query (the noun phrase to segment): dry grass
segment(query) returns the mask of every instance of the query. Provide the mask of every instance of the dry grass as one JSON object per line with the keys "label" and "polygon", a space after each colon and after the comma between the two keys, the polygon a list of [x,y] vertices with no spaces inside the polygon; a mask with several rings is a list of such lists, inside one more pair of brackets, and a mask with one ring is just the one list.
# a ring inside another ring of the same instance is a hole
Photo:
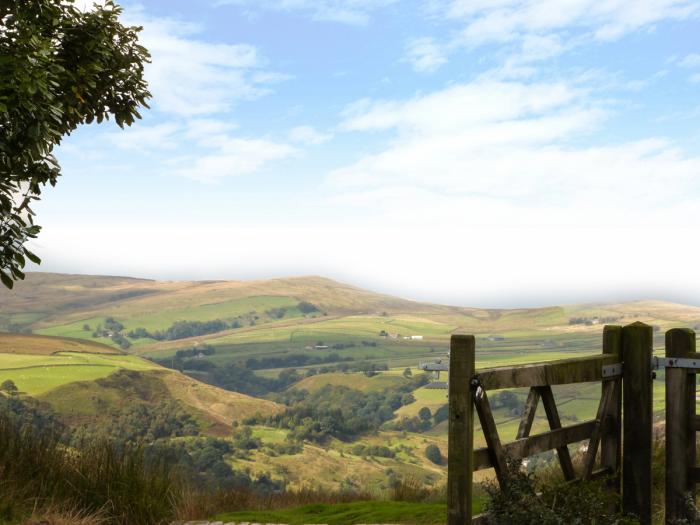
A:
{"label": "dry grass", "polygon": [[108,522],[101,512],[93,513],[86,512],[79,510],[61,510],[49,508],[45,510],[35,510],[30,517],[21,522],[21,525],[107,525]]}
{"label": "dry grass", "polygon": [[51,355],[60,352],[73,352],[99,354],[123,354],[120,350],[101,343],[64,337],[59,337],[10,333],[6,333],[0,332],[0,353],[19,354]]}
{"label": "dry grass", "polygon": [[263,494],[249,490],[239,489],[212,493],[204,492],[186,491],[178,498],[180,502],[176,510],[176,517],[180,520],[194,520],[224,512],[229,512],[243,510],[250,511],[291,508],[311,504],[334,504],[373,500],[377,499],[377,494],[361,491],[345,492],[311,488],[305,488],[300,490]]}

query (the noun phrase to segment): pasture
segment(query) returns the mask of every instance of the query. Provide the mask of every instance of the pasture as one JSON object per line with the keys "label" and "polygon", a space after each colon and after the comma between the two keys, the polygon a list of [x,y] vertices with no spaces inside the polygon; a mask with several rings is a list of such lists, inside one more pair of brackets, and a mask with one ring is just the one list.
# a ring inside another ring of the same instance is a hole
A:
{"label": "pasture", "polygon": [[143,371],[156,369],[161,367],[137,356],[125,355],[91,354],[72,352],[60,352],[53,355],[14,354],[0,353],[0,382],[9,379],[14,381],[20,391],[28,395],[37,396],[63,385],[79,381],[93,381],[97,379],[106,377],[118,370],[122,369]]}

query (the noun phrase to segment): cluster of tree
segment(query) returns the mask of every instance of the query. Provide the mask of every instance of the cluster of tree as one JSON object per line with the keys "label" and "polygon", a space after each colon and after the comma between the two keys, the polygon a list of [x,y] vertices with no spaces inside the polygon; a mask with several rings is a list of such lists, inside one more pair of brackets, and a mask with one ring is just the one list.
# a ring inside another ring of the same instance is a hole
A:
{"label": "cluster of tree", "polygon": [[196,357],[200,355],[209,356],[214,355],[216,352],[214,347],[210,345],[204,344],[202,345],[198,345],[190,348],[178,350],[176,352],[175,357],[180,359],[192,357]]}
{"label": "cluster of tree", "polygon": [[288,309],[280,307],[278,308],[272,308],[268,310],[265,312],[270,318],[277,319],[282,319],[285,315]]}
{"label": "cluster of tree", "polygon": [[279,491],[282,487],[281,483],[272,481],[269,475],[262,475],[254,479],[247,472],[235,471],[225,459],[227,455],[235,454],[230,442],[226,440],[208,437],[200,437],[183,441],[170,441],[160,440],[146,447],[146,453],[155,460],[177,469],[187,478],[191,485],[208,490],[252,489],[266,492]]}
{"label": "cluster of tree", "polygon": [[247,359],[245,363],[246,368],[253,370],[276,368],[282,368],[306,366],[311,365],[354,361],[353,357],[342,357],[334,353],[325,356],[302,354],[293,354],[282,356],[278,356]]}
{"label": "cluster of tree", "polygon": [[608,324],[617,322],[621,318],[618,316],[608,316],[606,317],[573,317],[569,319],[569,325],[576,325],[583,324],[589,326],[599,323],[600,324]]}
{"label": "cluster of tree", "polygon": [[326,385],[312,394],[302,390],[280,396],[279,400],[289,404],[285,412],[264,418],[257,416],[250,419],[249,423],[259,423],[280,428],[290,429],[290,438],[300,441],[304,440],[325,444],[331,437],[343,440],[351,440],[364,433],[377,431],[383,423],[394,417],[394,411],[404,405],[414,401],[411,391],[418,387],[421,381],[411,381],[379,392],[363,392],[343,386]]}
{"label": "cluster of tree", "polygon": [[377,457],[394,458],[396,455],[394,451],[387,446],[377,445],[372,445],[356,444],[352,449],[352,454],[357,456],[368,457]]}
{"label": "cluster of tree", "polygon": [[395,430],[411,432],[423,432],[449,418],[449,406],[445,403],[433,413],[429,407],[422,407],[416,416],[411,417],[405,416],[399,420],[391,424],[391,428]]}
{"label": "cluster of tree", "polygon": [[161,439],[186,436],[195,436],[199,434],[200,428],[196,420],[188,413],[182,407],[177,401],[162,402],[154,405],[144,404],[133,404],[116,411],[112,411],[111,417],[104,419],[102,424],[91,424],[89,428],[80,426],[73,435],[73,442],[83,442],[87,436],[99,436],[115,442],[140,445],[152,443]]}
{"label": "cluster of tree", "polygon": [[514,392],[505,390],[505,391],[498,392],[491,397],[490,402],[491,408],[494,409],[505,408],[512,416],[520,415],[523,409],[523,404]]}
{"label": "cluster of tree", "polygon": [[160,330],[152,332],[140,327],[128,332],[127,336],[132,339],[145,338],[149,338],[160,341],[163,340],[175,340],[215,333],[229,329],[240,328],[241,324],[237,319],[229,323],[221,319],[216,319],[209,321],[177,321],[165,330]]}
{"label": "cluster of tree", "polygon": [[32,330],[28,327],[24,325],[16,323],[9,322],[7,323],[0,323],[0,331],[12,333],[16,333],[31,334]]}
{"label": "cluster of tree", "polygon": [[[98,324],[92,334],[92,337],[105,337],[109,338],[121,348],[121,349],[126,350],[131,347],[130,341],[124,336],[122,332],[124,328],[123,324],[117,321],[112,317],[106,317],[103,324]],[[83,324],[83,330],[89,331],[91,327],[87,324]]]}
{"label": "cluster of tree", "polygon": [[303,315],[304,314],[308,314],[313,313],[319,311],[319,310],[316,306],[309,302],[305,301],[302,301],[298,303],[297,307]]}
{"label": "cluster of tree", "polygon": [[0,414],[7,418],[22,431],[26,429],[42,432],[61,434],[65,431],[64,427],[56,417],[49,405],[35,400],[29,397],[22,397],[17,395],[18,390],[15,384],[10,380],[5,380],[0,387]]}

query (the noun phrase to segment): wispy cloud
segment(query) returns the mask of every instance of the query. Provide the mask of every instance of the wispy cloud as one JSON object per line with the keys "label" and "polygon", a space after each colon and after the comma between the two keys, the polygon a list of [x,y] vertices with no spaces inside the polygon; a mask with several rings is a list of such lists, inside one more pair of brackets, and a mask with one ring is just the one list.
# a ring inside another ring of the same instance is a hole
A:
{"label": "wispy cloud", "polygon": [[364,25],[368,22],[372,13],[377,10],[398,2],[398,0],[264,0],[217,0],[214,5],[222,5],[227,4],[243,6],[253,12],[261,10],[271,10],[291,12],[297,12],[314,20],[335,22],[356,25]]}
{"label": "wispy cloud", "polygon": [[[378,205],[396,221],[449,221],[453,224],[554,224],[603,225],[610,222],[634,225],[637,220],[693,221],[692,206],[683,206],[684,195],[692,195],[698,188],[697,175],[700,171],[700,158],[686,155],[668,139],[654,137],[615,144],[595,144],[593,133],[608,116],[604,108],[592,100],[587,89],[561,82],[551,83],[502,82],[481,80],[405,100],[391,101],[362,100],[346,108],[342,129],[349,131],[386,131],[395,133],[394,139],[379,153],[367,155],[349,165],[334,170],[328,177],[329,188],[341,202],[373,207]],[[667,201],[679,204],[668,208]]]}
{"label": "wispy cloud", "polygon": [[253,174],[271,162],[285,159],[296,154],[297,150],[292,146],[263,139],[252,139],[228,138],[219,144],[215,151],[194,156],[179,157],[171,160],[169,173],[179,176],[205,182],[215,182],[227,177],[232,177]]}
{"label": "wispy cloud", "polygon": [[305,125],[296,127],[290,130],[289,137],[292,142],[309,145],[319,145],[325,143],[333,138],[333,134],[329,133],[323,133],[318,131],[312,126]]}
{"label": "wispy cloud", "polygon": [[602,2],[594,0],[569,0],[563,3],[559,0],[430,0],[432,15],[463,26],[457,33],[439,44],[444,57],[463,49],[472,50],[486,44],[499,44],[508,50],[506,61],[506,70],[519,72],[518,64],[530,63],[549,59],[586,43],[612,41],[636,31],[652,28],[655,24],[669,20],[680,20],[699,16],[700,4],[692,0],[649,0],[642,2],[634,0],[623,0],[612,2]]}
{"label": "wispy cloud", "polygon": [[447,62],[445,53],[433,38],[424,37],[413,40],[407,46],[406,58],[412,65],[414,70],[421,73],[432,73],[438,69]]}
{"label": "wispy cloud", "polygon": [[152,55],[152,63],[146,68],[146,76],[154,96],[153,103],[154,110],[180,116],[206,115],[230,111],[237,102],[257,98],[270,92],[272,85],[286,78],[282,73],[266,70],[267,63],[256,47],[245,43],[235,44],[210,42],[204,39],[203,28],[196,24],[168,18],[153,18],[140,9],[126,11],[125,21],[130,24],[144,26],[140,39]]}

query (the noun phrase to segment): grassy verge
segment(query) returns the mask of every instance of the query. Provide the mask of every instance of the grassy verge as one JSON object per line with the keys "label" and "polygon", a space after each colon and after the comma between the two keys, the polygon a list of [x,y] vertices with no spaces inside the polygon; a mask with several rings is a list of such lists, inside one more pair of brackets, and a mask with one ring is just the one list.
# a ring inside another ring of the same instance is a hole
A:
{"label": "grassy verge", "polygon": [[[390,501],[359,501],[350,503],[328,504],[312,504],[294,508],[264,511],[247,511],[227,513],[218,515],[215,519],[225,521],[260,523],[283,523],[291,525],[300,525],[318,523],[330,525],[352,525],[360,523],[383,523],[419,525],[433,525],[444,524],[446,517],[446,505],[442,503],[421,503]],[[474,511],[480,512],[480,504],[476,504]]]}

